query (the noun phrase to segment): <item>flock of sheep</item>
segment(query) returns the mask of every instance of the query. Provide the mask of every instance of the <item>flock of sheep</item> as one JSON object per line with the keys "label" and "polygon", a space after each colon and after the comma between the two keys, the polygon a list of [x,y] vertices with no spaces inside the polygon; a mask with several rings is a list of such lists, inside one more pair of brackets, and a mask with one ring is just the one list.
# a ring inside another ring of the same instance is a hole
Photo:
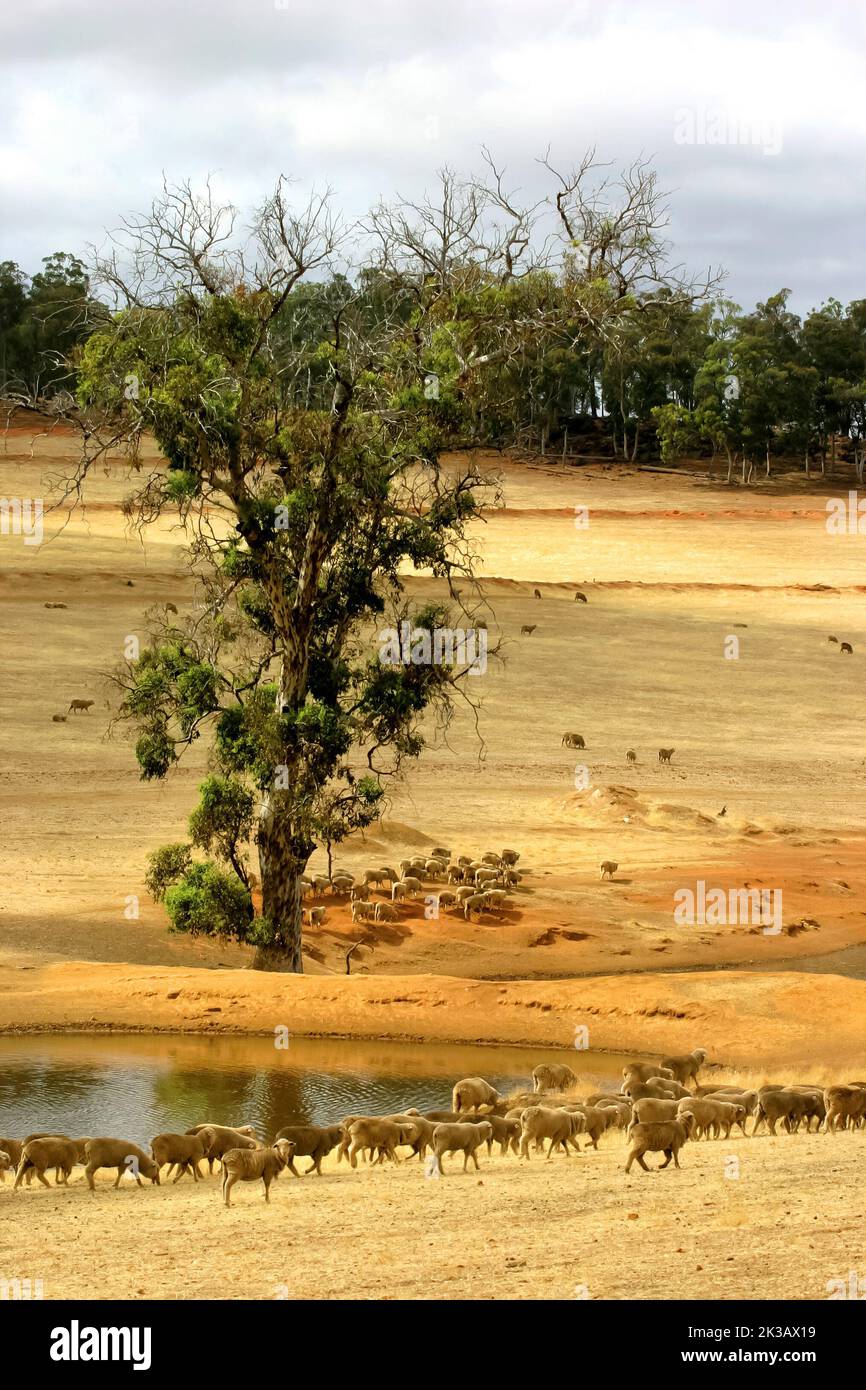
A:
{"label": "flock of sheep", "polygon": [[647,1172],[646,1153],[661,1152],[665,1169],[689,1139],[729,1137],[733,1128],[747,1135],[746,1120],[753,1116],[753,1135],[764,1123],[775,1137],[780,1121],[789,1135],[816,1121],[816,1130],[860,1129],[866,1120],[866,1081],[822,1087],[803,1085],[767,1085],[755,1090],[697,1083],[707,1053],[698,1048],[693,1053],[625,1065],[620,1092],[598,1091],[581,1101],[570,1098],[578,1078],[566,1064],[541,1064],[532,1071],[533,1091],[504,1098],[482,1077],[463,1078],[452,1088],[452,1110],[413,1110],[381,1116],[350,1115],[331,1125],[289,1125],[279,1130],[271,1144],[260,1140],[253,1127],[199,1123],[184,1133],[163,1133],[153,1138],[149,1151],[128,1140],[33,1133],[22,1140],[0,1138],[0,1178],[14,1168],[16,1190],[35,1175],[48,1188],[47,1171],[55,1170],[55,1185],[66,1185],[76,1163],[84,1166],[88,1187],[95,1193],[94,1175],[102,1168],[116,1169],[115,1189],[126,1171],[142,1186],[142,1176],[159,1185],[162,1168],[177,1181],[187,1172],[196,1182],[204,1176],[197,1165],[206,1159],[211,1176],[216,1162],[221,1164],[223,1202],[229,1207],[232,1187],[239,1181],[262,1181],[267,1202],[271,1183],[286,1166],[298,1178],[295,1160],[305,1156],[312,1161],[303,1172],[322,1174],[322,1160],[334,1150],[355,1169],[359,1156],[377,1164],[400,1161],[397,1150],[404,1147],[427,1163],[428,1177],[443,1174],[446,1154],[462,1155],[464,1172],[471,1161],[477,1170],[479,1149],[498,1143],[502,1157],[511,1152],[525,1160],[548,1144],[548,1161],[556,1150],[580,1152],[579,1135],[585,1135],[594,1150],[606,1130],[624,1130],[629,1147],[624,1171],[629,1172],[635,1160]]}
{"label": "flock of sheep", "polygon": [[[486,851],[478,859],[466,854],[453,858],[451,850],[435,846],[429,853],[401,860],[398,869],[386,866],[364,870],[359,880],[350,871],[338,870],[329,875],[313,875],[302,878],[303,896],[323,895],[329,890],[334,897],[350,897],[352,921],[358,923],[400,920],[399,906],[424,896],[428,916],[437,917],[444,908],[462,912],[467,921],[478,915],[501,912],[507,905],[508,896],[520,885],[521,873],[516,867],[520,854],[516,850]],[[322,905],[305,908],[306,921],[311,925],[320,925],[325,921],[326,908]],[[386,900],[372,901],[370,892],[384,887],[389,896]],[[431,893],[427,887],[431,884],[444,883],[449,887]]]}

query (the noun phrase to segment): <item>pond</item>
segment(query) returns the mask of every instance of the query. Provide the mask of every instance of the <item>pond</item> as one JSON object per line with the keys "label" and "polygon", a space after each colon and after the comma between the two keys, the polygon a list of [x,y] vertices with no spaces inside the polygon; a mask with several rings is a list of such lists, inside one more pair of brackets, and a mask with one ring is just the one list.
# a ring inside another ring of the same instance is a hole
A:
{"label": "pond", "polygon": [[287,1123],[332,1123],[349,1113],[392,1113],[414,1105],[420,1109],[449,1108],[451,1087],[461,1076],[482,1075],[503,1092],[531,1085],[531,1068],[543,1061],[567,1062],[589,1087],[618,1084],[624,1059],[618,1055],[501,1047],[292,1038],[284,1051],[270,1038],[206,1038],[165,1035],[142,1036],[32,1035],[24,1037],[0,1037],[0,1135],[20,1138],[33,1131],[124,1137],[140,1142],[162,1132],[182,1132],[200,1121],[254,1125],[266,1137]]}

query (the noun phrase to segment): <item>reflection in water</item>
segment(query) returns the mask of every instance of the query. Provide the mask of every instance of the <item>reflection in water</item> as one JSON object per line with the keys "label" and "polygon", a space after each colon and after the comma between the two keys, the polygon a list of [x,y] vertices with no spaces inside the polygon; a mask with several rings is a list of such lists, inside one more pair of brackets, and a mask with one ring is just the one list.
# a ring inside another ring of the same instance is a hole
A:
{"label": "reflection in water", "polygon": [[66,1036],[0,1037],[0,1134],[18,1138],[32,1131],[54,1130],[78,1136],[108,1134],[145,1142],[161,1131],[183,1131],[199,1121],[254,1124],[262,1135],[271,1136],[285,1123],[332,1123],[348,1113],[389,1113],[414,1105],[420,1109],[449,1108],[452,1082],[466,1075],[482,1075],[503,1092],[530,1084],[531,1071],[540,1061],[567,1061],[589,1087],[619,1079],[623,1058],[616,1055],[501,1047],[308,1039],[291,1039],[287,1049],[278,1049],[271,1038],[206,1038],[157,1035],[118,1037]]}

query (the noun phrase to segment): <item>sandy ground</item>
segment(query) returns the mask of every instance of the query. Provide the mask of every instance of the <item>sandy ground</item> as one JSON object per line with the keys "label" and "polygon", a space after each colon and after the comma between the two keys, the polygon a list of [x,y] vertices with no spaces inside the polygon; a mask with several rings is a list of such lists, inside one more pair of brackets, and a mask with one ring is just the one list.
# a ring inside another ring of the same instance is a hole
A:
{"label": "sandy ground", "polygon": [[[482,575],[505,658],[476,680],[484,748],[465,712],[395,789],[383,823],[337,851],[337,862],[357,870],[439,842],[472,853],[507,844],[521,850],[525,881],[501,920],[470,924],[451,914],[427,921],[421,905],[405,908],[400,923],[367,931],[352,968],[360,972],[515,978],[754,964],[771,968],[865,942],[866,758],[862,733],[864,538],[828,536],[824,523],[825,493],[844,496],[848,484],[808,485],[792,476],[747,494],[694,476],[597,467],[518,466],[493,455],[487,462],[503,471],[506,508],[478,525]],[[189,966],[244,965],[244,949],[168,936],[162,910],[148,900],[141,880],[147,851],[181,835],[205,766],[199,752],[162,786],[142,785],[126,738],[109,738],[104,671],[118,661],[127,635],[145,633],[145,613],[156,604],[194,602],[176,533],[161,525],[142,543],[126,533],[119,505],[130,486],[118,464],[91,479],[87,507],[60,530],[60,514],[49,515],[41,548],[7,535],[0,545],[0,622],[5,873],[0,888],[0,959],[21,963],[78,959]],[[709,887],[781,889],[783,931],[768,936],[752,921],[702,928],[673,922],[674,893],[703,879]],[[70,441],[58,435],[33,441],[30,427],[6,434],[0,454],[0,495],[49,495],[51,480],[70,465]],[[307,971],[343,975],[345,951],[359,938],[343,903],[328,901],[327,921],[307,939]],[[51,723],[75,696],[97,700],[91,713]],[[621,866],[613,882],[599,882],[598,862],[607,857]],[[584,735],[585,754],[560,746],[566,731]],[[672,767],[658,766],[658,746],[675,747]],[[436,586],[419,576],[409,582],[420,598]],[[855,646],[850,658],[827,640],[831,634]],[[741,641],[737,660],[723,655],[729,637]],[[574,526],[576,506],[588,508],[588,527]],[[579,759],[590,786],[575,786]]]}
{"label": "sandy ground", "polygon": [[4,1277],[41,1279],[45,1299],[88,1297],[112,1299],[665,1299],[820,1299],[829,1297],[828,1284],[864,1267],[864,1237],[859,1205],[851,1200],[863,1176],[863,1134],[762,1137],[686,1144],[679,1170],[624,1175],[625,1136],[603,1135],[598,1151],[552,1159],[481,1156],[479,1172],[462,1173],[453,1155],[441,1179],[427,1179],[419,1162],[351,1170],[329,1158],[322,1178],[279,1178],[266,1206],[260,1184],[236,1184],[230,1211],[222,1207],[218,1179],[138,1189],[130,1182],[113,1192],[109,1173],[98,1176],[99,1191],[92,1197],[78,1168],[66,1189],[0,1189],[0,1260]]}

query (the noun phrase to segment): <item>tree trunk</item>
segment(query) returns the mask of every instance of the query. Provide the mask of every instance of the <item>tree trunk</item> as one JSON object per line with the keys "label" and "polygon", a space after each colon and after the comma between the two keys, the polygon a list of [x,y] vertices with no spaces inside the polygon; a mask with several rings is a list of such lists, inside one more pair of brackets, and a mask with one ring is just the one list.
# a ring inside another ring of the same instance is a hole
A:
{"label": "tree trunk", "polygon": [[262,916],[270,929],[271,941],[257,948],[254,969],[303,973],[302,944],[302,890],[301,879],[307,860],[294,853],[285,820],[269,803],[263,810],[259,823],[258,842],[262,890]]}

